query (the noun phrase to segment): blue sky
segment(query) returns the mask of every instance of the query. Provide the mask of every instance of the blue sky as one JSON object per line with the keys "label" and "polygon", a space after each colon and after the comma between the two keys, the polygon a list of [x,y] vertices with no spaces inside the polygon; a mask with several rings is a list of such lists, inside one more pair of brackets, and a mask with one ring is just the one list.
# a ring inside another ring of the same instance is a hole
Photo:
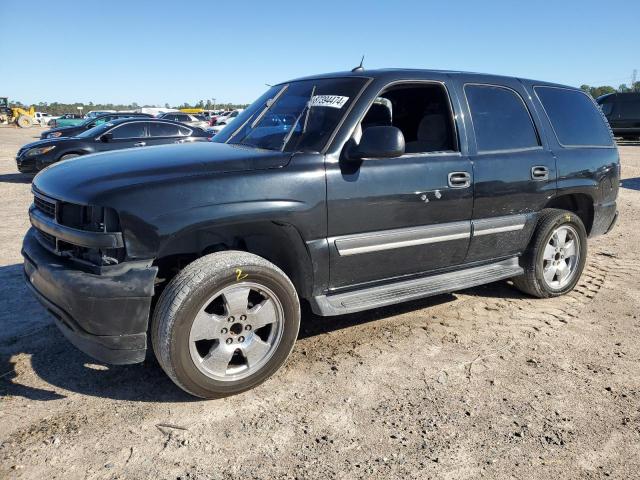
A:
{"label": "blue sky", "polygon": [[27,103],[43,101],[172,104],[215,98],[220,102],[250,102],[264,90],[266,85],[305,75],[350,69],[365,54],[365,68],[399,67],[452,69],[487,72],[547,80],[572,85],[629,83],[633,68],[640,68],[638,25],[640,18],[640,1],[490,1],[348,1],[258,1],[140,0],[75,1],[67,0],[0,0],[0,23],[6,26],[0,45],[0,95]]}

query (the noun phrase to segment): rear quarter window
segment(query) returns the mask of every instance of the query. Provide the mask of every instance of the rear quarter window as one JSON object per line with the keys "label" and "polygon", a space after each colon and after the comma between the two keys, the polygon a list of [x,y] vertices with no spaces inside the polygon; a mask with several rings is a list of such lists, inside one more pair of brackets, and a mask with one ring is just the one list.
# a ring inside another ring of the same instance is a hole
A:
{"label": "rear quarter window", "polygon": [[535,92],[539,99],[552,126],[559,143],[563,146],[568,147],[594,146],[599,147],[609,147],[613,145],[613,140],[605,119],[593,100],[581,91],[555,87],[539,87],[534,87]]}

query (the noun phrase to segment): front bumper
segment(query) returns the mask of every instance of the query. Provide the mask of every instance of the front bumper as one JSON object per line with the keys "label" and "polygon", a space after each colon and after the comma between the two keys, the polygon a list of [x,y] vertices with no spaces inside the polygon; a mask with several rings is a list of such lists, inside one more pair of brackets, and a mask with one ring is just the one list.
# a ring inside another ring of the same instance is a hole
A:
{"label": "front bumper", "polygon": [[26,235],[23,243],[24,271],[27,284],[38,299],[53,316],[57,325],[67,339],[79,349],[100,361],[115,364],[139,363],[145,359],[147,344],[147,330],[157,268],[151,266],[149,262],[126,262],[103,270],[101,274],[87,272],[72,260],[60,257],[46,250],[36,238],[37,232],[32,227]]}
{"label": "front bumper", "polygon": [[16,157],[16,165],[19,172],[24,173],[33,173],[37,172],[36,159],[34,158]]}

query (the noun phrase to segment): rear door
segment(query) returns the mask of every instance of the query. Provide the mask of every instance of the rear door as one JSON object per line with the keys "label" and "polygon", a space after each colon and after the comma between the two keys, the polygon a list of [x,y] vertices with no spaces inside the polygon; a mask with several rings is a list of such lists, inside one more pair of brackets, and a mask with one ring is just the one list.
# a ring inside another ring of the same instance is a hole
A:
{"label": "rear door", "polygon": [[465,262],[473,262],[511,256],[522,251],[526,247],[535,223],[536,214],[556,191],[556,160],[549,148],[544,145],[543,136],[539,127],[538,114],[529,99],[529,94],[518,79],[502,79],[494,84],[481,77],[470,76],[458,81],[459,91],[463,97],[471,127],[469,132],[471,159],[473,163],[474,187],[474,202],[472,220],[472,237]]}

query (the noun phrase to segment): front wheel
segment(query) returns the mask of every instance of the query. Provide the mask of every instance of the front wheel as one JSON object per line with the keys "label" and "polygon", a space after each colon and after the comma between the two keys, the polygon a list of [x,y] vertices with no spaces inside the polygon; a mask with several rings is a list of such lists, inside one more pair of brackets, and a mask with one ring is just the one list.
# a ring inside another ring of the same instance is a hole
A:
{"label": "front wheel", "polygon": [[572,212],[556,209],[545,209],[542,213],[529,248],[521,258],[521,264],[524,269],[524,274],[513,279],[515,286],[522,291],[536,297],[545,298],[562,295],[572,290],[579,280],[585,265],[587,253],[587,234],[583,223],[579,217]]}
{"label": "front wheel", "polygon": [[160,365],[175,383],[190,394],[204,398],[218,398],[238,393],[257,386],[276,372],[289,356],[297,337],[300,320],[300,306],[294,286],[286,275],[279,268],[262,258],[245,252],[228,251],[207,255],[188,265],[169,283],[159,299],[152,321],[152,344]]}

